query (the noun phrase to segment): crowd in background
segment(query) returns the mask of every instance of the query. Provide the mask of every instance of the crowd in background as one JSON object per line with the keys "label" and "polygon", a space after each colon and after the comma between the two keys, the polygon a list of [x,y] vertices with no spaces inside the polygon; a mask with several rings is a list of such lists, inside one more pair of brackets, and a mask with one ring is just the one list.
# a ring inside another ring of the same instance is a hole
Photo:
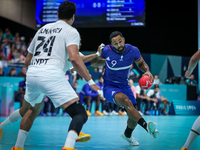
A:
{"label": "crowd in background", "polygon": [[[19,101],[22,106],[26,85],[25,81],[26,79],[26,67],[21,67],[21,72],[17,73],[16,67],[12,67],[9,72],[10,73],[5,74],[3,70],[4,62],[19,63],[24,64],[25,59],[27,54],[27,48],[31,41],[28,43],[25,42],[25,37],[20,35],[19,31],[13,35],[8,27],[4,31],[0,29],[0,76],[19,77],[24,77],[24,81],[19,82],[19,89],[15,97],[15,101]],[[171,105],[165,96],[164,98],[161,94],[159,90],[159,84],[162,84],[157,74],[154,75],[154,85],[153,89],[152,89],[147,92],[143,90],[138,86],[135,87],[133,83],[139,81],[141,74],[134,67],[133,63],[129,72],[129,84],[133,92],[136,99],[137,103],[136,109],[143,115],[150,115],[149,110],[160,110],[164,116],[168,114],[166,107]],[[78,84],[77,80],[84,80],[78,73],[73,74],[68,71],[66,73],[66,77],[69,82],[74,89],[77,93],[79,95],[81,103],[83,103],[86,109],[88,116],[91,116],[91,106],[94,101],[95,103],[95,111],[94,116],[112,115],[126,115],[126,111],[122,108],[120,108],[116,105],[108,102],[104,99],[100,99],[98,93],[92,90],[87,83],[83,86],[80,92],[76,91],[76,88]],[[58,116],[59,112],[59,108],[55,108],[52,103],[49,97],[45,96],[44,99],[44,107],[40,115],[45,116]],[[92,77],[97,81],[97,85],[102,88],[103,82],[104,67],[96,67],[93,72],[91,72]],[[196,82],[195,78],[193,74],[190,79],[184,80],[184,83],[190,85],[197,85],[197,80]],[[172,79],[166,79],[164,83],[170,83]],[[63,112],[62,116],[67,116],[67,114]],[[146,106],[141,107],[143,103]],[[164,106],[161,105],[159,105],[163,103]],[[102,108],[99,107],[102,106]]]}
{"label": "crowd in background", "polygon": [[0,60],[5,60],[9,61],[14,62],[24,63],[26,55],[27,55],[27,47],[30,43],[32,39],[30,39],[30,41],[28,44],[24,41],[26,40],[24,36],[23,36],[19,34],[21,33],[17,32],[13,35],[10,30],[11,29],[7,28],[3,31],[0,27]]}
{"label": "crowd in background", "polygon": [[[141,115],[151,115],[150,111],[155,110],[159,110],[162,115],[168,115],[167,108],[171,106],[167,98],[162,96],[159,89],[159,84],[162,84],[157,74],[154,75],[154,84],[152,88],[148,91],[141,89],[139,85],[135,87],[133,84],[138,82],[141,75],[132,65],[129,72],[129,84],[132,91],[136,99],[137,103],[136,108]],[[80,97],[80,101],[85,107],[88,116],[94,115],[96,116],[100,116],[126,115],[126,111],[122,108],[119,107],[115,104],[108,102],[104,99],[100,99],[98,93],[92,90],[87,83],[82,87],[81,91],[77,91],[78,84],[77,80],[84,80],[78,73],[71,74],[69,70],[66,73],[66,78],[77,93]],[[0,64],[0,76],[19,77],[24,77],[24,80],[19,83],[19,89],[16,93],[15,97],[15,101],[20,102],[21,107],[23,102],[26,86],[26,72],[27,70],[25,66],[21,67],[21,71],[17,73],[16,68],[11,68],[9,73],[5,76]],[[44,107],[40,114],[40,115],[45,116],[60,116],[60,108],[55,108],[52,103],[50,97],[44,96]],[[105,69],[103,66],[98,68],[94,68],[93,72],[95,77],[99,77],[94,79],[99,87],[103,89],[103,76]],[[193,74],[191,79],[185,79],[185,83],[192,85],[198,85],[195,79]],[[91,114],[91,107],[93,102],[95,102],[95,110],[94,114]],[[62,116],[67,116],[66,112],[62,112]]]}
{"label": "crowd in background", "polygon": [[[168,114],[167,110],[167,106],[171,107],[170,106],[170,104],[167,98],[163,97],[160,92],[159,88],[159,84],[162,84],[159,79],[159,77],[156,73],[153,78],[155,78],[153,88],[148,91],[141,89],[139,85],[135,87],[133,82],[138,82],[139,79],[141,75],[140,75],[135,68],[133,71],[133,67],[131,67],[129,75],[129,84],[132,91],[136,99],[137,103],[136,108],[140,113],[142,115],[150,115],[152,114],[148,112],[154,110],[160,110],[163,115],[167,115]],[[88,116],[94,115],[97,116],[106,116],[111,115],[109,116],[118,115],[126,115],[126,111],[123,108],[119,107],[115,104],[108,102],[104,99],[101,99],[96,91],[94,91],[89,87],[88,83],[85,83],[82,88],[81,86],[81,91],[77,91],[78,81],[77,83],[77,78],[78,74],[73,74],[69,72],[71,71],[67,71],[66,74],[66,78],[77,93],[79,95],[80,101],[85,107]],[[55,108],[52,103],[50,98],[46,96],[45,96],[43,100],[44,100],[44,107],[40,114],[40,115],[45,116],[57,116],[61,115],[60,112],[60,108]],[[19,83],[19,89],[16,96],[15,97],[15,101],[18,101],[22,105],[24,98],[25,91],[26,87],[26,67],[22,67],[20,72],[16,75],[23,78],[24,76],[24,80]],[[97,85],[101,88],[103,88],[103,80],[104,68],[98,68],[98,70],[102,70],[98,72],[99,78],[97,79],[93,79],[95,80]],[[10,76],[13,76],[13,74],[16,74],[16,70],[12,68],[11,68],[10,72]],[[95,110],[94,114],[91,113],[91,108],[92,104],[94,104]],[[62,112],[62,116],[67,116],[66,112]],[[80,76],[79,80],[83,79]],[[93,70],[97,70],[97,68],[96,68]]]}

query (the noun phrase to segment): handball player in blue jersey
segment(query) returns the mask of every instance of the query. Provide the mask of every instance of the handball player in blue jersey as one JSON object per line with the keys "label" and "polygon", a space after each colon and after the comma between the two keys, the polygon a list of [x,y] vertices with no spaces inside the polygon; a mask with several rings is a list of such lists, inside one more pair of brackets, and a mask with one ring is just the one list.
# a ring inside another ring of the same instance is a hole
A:
{"label": "handball player in blue jersey", "polygon": [[122,138],[128,141],[130,145],[139,145],[139,143],[131,136],[133,131],[138,124],[141,126],[155,138],[157,137],[159,133],[155,126],[153,122],[146,123],[144,119],[134,107],[136,101],[132,91],[128,83],[128,73],[131,65],[134,60],[137,65],[144,72],[144,75],[148,75],[153,81],[153,77],[150,71],[148,66],[143,59],[138,48],[129,44],[125,44],[125,39],[121,33],[117,31],[111,33],[109,39],[112,45],[107,45],[103,48],[101,44],[102,53],[101,57],[104,58],[100,61],[99,59],[99,64],[105,64],[104,82],[104,86],[103,90],[105,99],[110,102],[114,103],[125,108],[129,117],[127,123],[127,127],[121,135]]}

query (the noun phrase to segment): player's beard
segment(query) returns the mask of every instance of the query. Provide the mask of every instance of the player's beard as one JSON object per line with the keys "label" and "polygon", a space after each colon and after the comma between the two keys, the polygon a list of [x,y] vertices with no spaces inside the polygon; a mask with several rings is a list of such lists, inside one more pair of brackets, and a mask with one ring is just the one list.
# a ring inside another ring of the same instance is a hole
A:
{"label": "player's beard", "polygon": [[122,46],[117,49],[117,53],[123,53],[125,49],[125,46]]}

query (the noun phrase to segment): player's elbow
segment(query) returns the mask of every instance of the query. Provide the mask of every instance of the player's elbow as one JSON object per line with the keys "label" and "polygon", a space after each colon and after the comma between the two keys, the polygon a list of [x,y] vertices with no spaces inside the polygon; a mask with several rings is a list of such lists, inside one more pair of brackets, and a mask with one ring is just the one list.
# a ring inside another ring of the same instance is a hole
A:
{"label": "player's elbow", "polygon": [[192,63],[193,61],[194,63],[199,61],[199,58],[195,56],[194,55],[191,59]]}
{"label": "player's elbow", "polygon": [[75,65],[78,61],[77,57],[70,57],[69,60],[73,65],[75,62]]}

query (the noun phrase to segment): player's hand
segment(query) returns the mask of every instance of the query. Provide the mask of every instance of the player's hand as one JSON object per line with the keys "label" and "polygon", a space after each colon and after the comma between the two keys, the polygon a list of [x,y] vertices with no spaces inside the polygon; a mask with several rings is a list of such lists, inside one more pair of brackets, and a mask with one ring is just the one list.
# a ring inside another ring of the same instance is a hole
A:
{"label": "player's hand", "polygon": [[105,46],[105,44],[101,43],[101,45],[99,45],[98,50],[98,51],[101,56],[102,52],[102,51]]}
{"label": "player's hand", "polygon": [[74,73],[75,69],[76,68],[72,68],[71,70],[70,68],[70,73]]}
{"label": "player's hand", "polygon": [[152,82],[154,82],[154,78],[152,74],[148,71],[146,72],[141,76],[147,75],[148,77],[149,75],[149,80],[150,78]]}
{"label": "player's hand", "polygon": [[100,87],[95,84],[91,84],[93,85],[90,85],[90,88],[95,91],[97,91],[100,97],[103,98],[103,92],[100,88]]}
{"label": "player's hand", "polygon": [[154,99],[154,102],[158,103],[158,100],[156,99]]}
{"label": "player's hand", "polygon": [[192,71],[187,70],[185,73],[185,77],[189,79],[190,79],[192,72]]}
{"label": "player's hand", "polygon": [[104,49],[105,45],[104,43],[101,43],[100,48],[102,51]]}
{"label": "player's hand", "polygon": [[148,102],[149,101],[152,99],[149,97],[146,98]]}
{"label": "player's hand", "polygon": [[103,101],[107,101],[106,100],[103,96],[102,99]]}

